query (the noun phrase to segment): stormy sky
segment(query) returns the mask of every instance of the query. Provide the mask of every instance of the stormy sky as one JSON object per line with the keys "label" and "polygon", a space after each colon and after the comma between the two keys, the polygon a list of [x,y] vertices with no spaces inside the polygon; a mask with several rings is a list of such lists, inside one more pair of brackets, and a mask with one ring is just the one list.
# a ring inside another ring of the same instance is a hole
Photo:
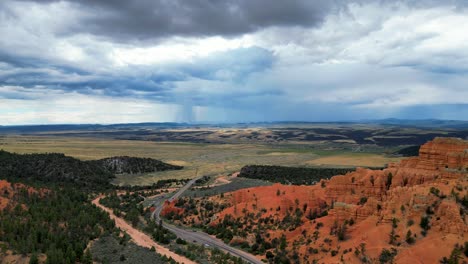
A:
{"label": "stormy sky", "polygon": [[21,1],[1,0],[0,8],[0,125],[70,123],[178,122],[324,121],[340,121],[389,118],[420,119],[430,118],[468,120],[468,2],[464,0],[380,1],[310,0],[103,0],[57,1],[51,0]]}

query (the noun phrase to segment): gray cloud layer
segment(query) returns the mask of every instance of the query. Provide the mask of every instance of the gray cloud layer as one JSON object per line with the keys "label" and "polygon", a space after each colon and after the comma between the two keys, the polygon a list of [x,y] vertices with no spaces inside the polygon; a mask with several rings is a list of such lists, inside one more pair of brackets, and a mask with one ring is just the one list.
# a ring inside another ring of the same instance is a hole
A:
{"label": "gray cloud layer", "polygon": [[[47,93],[53,93],[59,110],[71,102],[82,104],[105,101],[111,110],[115,108],[114,100],[133,107],[143,105],[139,110],[154,109],[147,105],[179,105],[189,121],[195,116],[193,109],[203,109],[202,120],[221,118],[225,121],[284,120],[313,120],[424,116],[463,117],[468,113],[468,55],[467,38],[462,25],[467,23],[466,0],[437,1],[433,0],[381,1],[239,0],[216,1],[202,0],[159,0],[123,1],[86,0],[78,1],[0,1],[0,104],[8,110],[22,100],[23,108],[33,118],[38,107],[47,113]],[[17,118],[19,114],[11,114],[9,121]],[[94,107],[88,113],[93,116]]]}
{"label": "gray cloud layer", "polygon": [[[153,43],[164,38],[176,36],[189,37],[203,37],[220,35],[230,37],[253,32],[271,27],[304,27],[308,28],[319,26],[330,13],[346,10],[350,3],[364,4],[373,3],[384,5],[398,5],[403,4],[416,8],[429,8],[437,6],[452,6],[463,9],[468,5],[468,1],[462,0],[407,0],[403,1],[383,0],[242,0],[141,0],[134,1],[123,0],[19,0],[20,2],[47,5],[55,3],[68,3],[71,14],[75,12],[75,16],[64,16],[63,25],[57,28],[55,34],[65,36],[69,36],[77,34],[91,34],[117,43]],[[7,10],[13,1],[7,0],[0,4],[0,9]],[[11,12],[6,12],[6,16],[16,16]]]}
{"label": "gray cloud layer", "polygon": [[[418,0],[396,1],[382,0],[378,1],[360,0],[345,1],[323,0],[221,0],[139,0],[135,1],[121,0],[86,0],[76,1],[64,0],[70,3],[73,8],[81,9],[83,16],[68,28],[62,30],[61,34],[89,33],[122,42],[137,41],[160,38],[170,36],[208,36],[219,35],[230,36],[247,33],[273,26],[293,26],[306,27],[317,26],[332,10],[346,9],[348,3],[376,3],[395,4],[404,3],[417,8],[424,8],[442,5],[450,5],[462,8],[466,6],[467,2],[463,0],[449,0],[445,1],[431,0]],[[54,0],[24,0],[43,4],[48,4],[60,1]]]}
{"label": "gray cloud layer", "polygon": [[[290,0],[286,1],[280,0],[229,0],[225,1],[211,0],[173,0],[169,1],[163,0],[140,0],[136,1],[120,0],[85,0],[81,1],[70,1],[75,8],[81,8],[86,15],[82,18],[80,22],[65,30],[62,34],[73,34],[79,32],[89,33],[110,38],[116,41],[129,42],[127,41],[154,39],[170,36],[191,36],[236,35],[255,31],[269,26],[314,26],[321,22],[324,17],[333,6],[333,1],[325,0]],[[57,1],[37,0],[35,2],[46,4]]]}

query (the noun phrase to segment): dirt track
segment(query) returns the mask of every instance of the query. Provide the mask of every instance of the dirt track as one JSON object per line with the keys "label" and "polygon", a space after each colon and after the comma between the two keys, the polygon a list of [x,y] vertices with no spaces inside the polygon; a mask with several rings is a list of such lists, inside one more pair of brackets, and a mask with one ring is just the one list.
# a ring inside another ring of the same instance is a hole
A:
{"label": "dirt track", "polygon": [[172,252],[167,248],[160,245],[153,241],[150,236],[133,227],[129,224],[123,219],[118,217],[113,214],[112,210],[100,204],[99,201],[102,197],[101,195],[92,201],[92,203],[100,208],[105,211],[109,213],[111,219],[115,221],[116,226],[127,233],[137,245],[148,248],[155,247],[157,253],[164,255],[168,257],[172,257],[176,262],[187,264],[197,264],[190,260],[185,257]]}

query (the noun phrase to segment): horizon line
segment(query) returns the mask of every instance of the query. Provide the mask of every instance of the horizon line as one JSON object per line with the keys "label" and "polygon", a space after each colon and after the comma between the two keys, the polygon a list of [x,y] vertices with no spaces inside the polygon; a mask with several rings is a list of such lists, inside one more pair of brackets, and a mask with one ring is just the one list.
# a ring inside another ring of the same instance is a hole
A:
{"label": "horizon line", "polygon": [[211,121],[185,122],[170,121],[162,122],[153,121],[139,122],[110,123],[30,123],[24,124],[4,125],[0,124],[0,127],[16,127],[39,126],[82,126],[86,125],[93,126],[101,126],[124,125],[131,125],[172,124],[192,126],[197,125],[225,125],[248,124],[271,124],[278,123],[276,124],[287,123],[298,124],[302,123],[307,124],[318,124],[347,123],[352,124],[367,123],[390,122],[409,122],[407,121],[416,122],[426,121],[435,122],[468,122],[468,120],[450,119],[437,119],[433,118],[419,119],[413,119],[407,118],[403,119],[399,118],[385,118],[381,119],[368,119],[346,120],[313,121],[295,120],[262,121],[245,121],[233,122]]}

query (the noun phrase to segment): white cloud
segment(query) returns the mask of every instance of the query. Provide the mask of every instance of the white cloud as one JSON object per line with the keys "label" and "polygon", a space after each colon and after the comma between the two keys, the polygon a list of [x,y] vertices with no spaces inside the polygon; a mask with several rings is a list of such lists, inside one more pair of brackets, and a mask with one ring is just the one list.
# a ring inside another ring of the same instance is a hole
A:
{"label": "white cloud", "polygon": [[341,63],[352,63],[373,64],[387,66],[403,64],[437,67],[458,68],[467,70],[468,56],[468,35],[463,25],[468,25],[468,10],[460,9],[450,6],[439,6],[427,8],[416,8],[400,2],[350,4],[339,12],[329,14],[322,25],[316,28],[269,28],[254,34],[259,46],[272,48],[282,59],[282,63],[288,65],[306,63],[332,64]]}
{"label": "white cloud", "polygon": [[221,52],[241,48],[247,48],[253,46],[254,42],[248,35],[234,39],[228,39],[221,37],[193,38],[184,38],[176,37],[153,46],[141,47],[124,46],[115,48],[112,52],[112,58],[116,66],[149,65],[170,63],[191,63],[198,59],[205,57],[217,52]]}
{"label": "white cloud", "polygon": [[120,123],[143,122],[166,122],[175,120],[177,114],[181,111],[179,106],[172,104],[163,104],[150,101],[125,98],[114,98],[102,96],[96,96],[79,94],[74,92],[70,93],[60,92],[56,90],[40,89],[27,89],[19,87],[0,87],[1,92],[8,90],[14,92],[19,92],[30,95],[35,98],[31,100],[0,98],[0,124],[6,124],[10,125],[21,124],[43,124],[48,123],[52,124],[75,123]]}

